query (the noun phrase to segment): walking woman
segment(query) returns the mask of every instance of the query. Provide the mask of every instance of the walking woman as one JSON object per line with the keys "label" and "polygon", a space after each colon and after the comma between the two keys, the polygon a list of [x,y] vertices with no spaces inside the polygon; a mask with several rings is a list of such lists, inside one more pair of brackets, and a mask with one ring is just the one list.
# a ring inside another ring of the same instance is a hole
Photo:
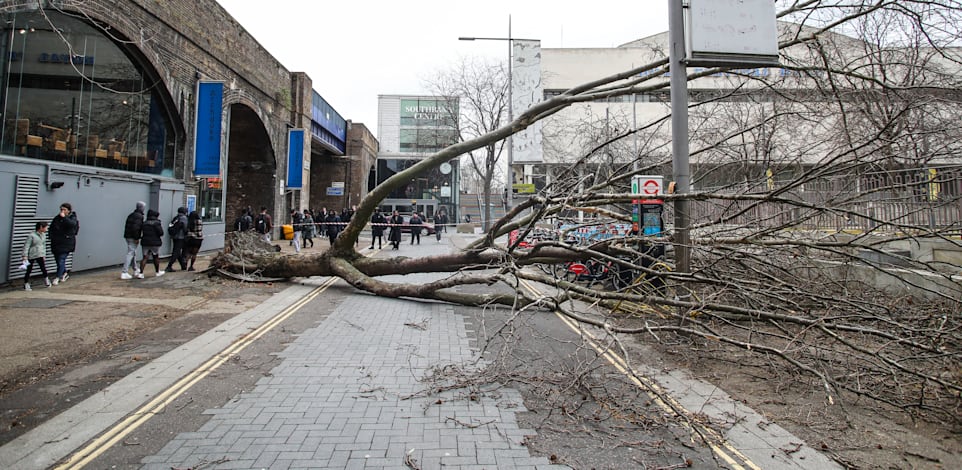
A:
{"label": "walking woman", "polygon": [[308,209],[303,209],[302,234],[303,248],[308,248],[308,242],[312,249],[314,246],[313,238],[315,233],[316,227],[312,212]]}
{"label": "walking woman", "polygon": [[30,233],[27,238],[23,247],[23,251],[22,260],[26,270],[24,281],[24,290],[31,291],[30,278],[33,267],[37,266],[41,272],[42,278],[46,287],[50,287],[51,285],[46,268],[44,259],[46,248],[48,222],[36,222],[35,227],[35,231]]}
{"label": "walking woman", "polygon": [[195,271],[194,264],[202,244],[204,236],[203,233],[203,223],[197,211],[195,210],[188,215],[186,248],[186,257],[189,264],[187,271]]}

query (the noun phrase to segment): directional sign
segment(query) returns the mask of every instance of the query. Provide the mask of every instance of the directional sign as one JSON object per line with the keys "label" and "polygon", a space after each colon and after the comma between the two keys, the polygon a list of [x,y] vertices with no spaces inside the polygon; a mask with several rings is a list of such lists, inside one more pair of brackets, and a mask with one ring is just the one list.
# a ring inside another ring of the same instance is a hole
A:
{"label": "directional sign", "polygon": [[344,187],[327,187],[326,190],[326,195],[329,196],[343,196],[344,191]]}

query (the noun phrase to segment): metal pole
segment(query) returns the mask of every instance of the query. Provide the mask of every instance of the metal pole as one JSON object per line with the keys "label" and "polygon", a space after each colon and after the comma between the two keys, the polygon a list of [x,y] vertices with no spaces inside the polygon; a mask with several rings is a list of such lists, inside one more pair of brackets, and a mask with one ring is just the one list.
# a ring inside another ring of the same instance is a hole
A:
{"label": "metal pole", "polygon": [[[506,212],[510,211],[513,205],[513,172],[512,168],[513,162],[513,134],[508,137],[506,184],[505,195],[505,206]],[[508,66],[508,119],[509,123],[513,122],[513,84],[512,80],[513,60],[513,44],[511,26],[511,15],[509,15],[508,32],[508,57],[509,61]]]}
{"label": "metal pole", "polygon": [[[671,119],[673,166],[673,172],[676,194],[683,195],[690,192],[690,176],[688,130],[688,107],[687,80],[683,8],[683,0],[669,0],[669,40]],[[690,246],[689,203],[688,199],[677,199],[674,203],[674,245],[677,273],[690,273]]]}

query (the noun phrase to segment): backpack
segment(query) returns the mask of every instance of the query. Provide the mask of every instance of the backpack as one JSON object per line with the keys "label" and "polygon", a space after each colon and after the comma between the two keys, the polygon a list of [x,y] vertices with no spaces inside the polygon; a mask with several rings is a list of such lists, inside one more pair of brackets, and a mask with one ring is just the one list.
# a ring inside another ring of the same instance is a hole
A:
{"label": "backpack", "polygon": [[168,235],[174,237],[178,235],[184,228],[184,223],[179,214],[174,220],[168,227]]}
{"label": "backpack", "polygon": [[267,224],[266,219],[263,214],[259,214],[255,221],[255,230],[259,233],[263,234],[267,232]]}

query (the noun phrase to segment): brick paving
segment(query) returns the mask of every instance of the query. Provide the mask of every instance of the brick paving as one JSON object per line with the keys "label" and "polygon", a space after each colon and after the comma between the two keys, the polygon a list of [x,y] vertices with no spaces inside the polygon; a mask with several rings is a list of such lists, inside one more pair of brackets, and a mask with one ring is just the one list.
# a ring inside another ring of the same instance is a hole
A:
{"label": "brick paving", "polygon": [[[464,319],[445,304],[399,300],[361,294],[349,296],[317,326],[305,332],[280,355],[283,361],[251,391],[240,395],[220,408],[205,411],[212,418],[196,432],[180,433],[158,453],[143,460],[144,470],[183,468],[252,469],[387,468],[406,469],[555,468],[544,458],[531,457],[523,443],[525,435],[535,434],[533,430],[519,428],[514,413],[525,411],[519,392],[508,388],[471,396],[462,388],[428,396],[419,393],[429,385],[419,380],[439,366],[472,364],[478,354],[471,346]],[[420,254],[447,249],[447,245],[427,238],[420,247],[402,246],[401,254],[414,249]],[[405,276],[406,282],[426,282],[431,276]]]}

